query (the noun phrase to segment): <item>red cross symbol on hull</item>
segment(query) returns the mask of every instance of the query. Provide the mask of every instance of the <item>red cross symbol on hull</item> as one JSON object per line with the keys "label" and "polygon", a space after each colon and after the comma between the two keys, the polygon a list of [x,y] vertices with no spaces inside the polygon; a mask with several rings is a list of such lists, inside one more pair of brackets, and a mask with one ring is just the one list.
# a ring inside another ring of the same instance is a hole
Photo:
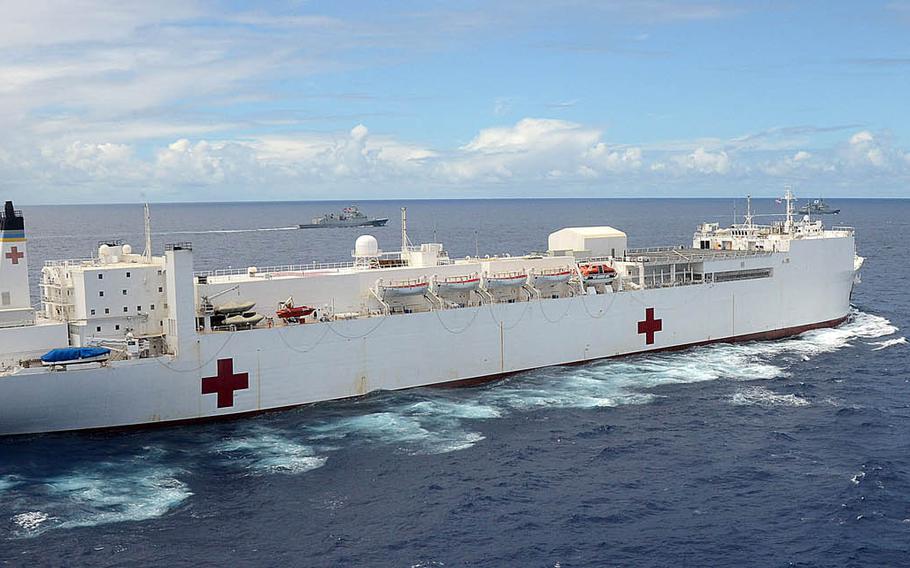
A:
{"label": "red cross symbol on hull", "polygon": [[20,252],[16,246],[12,246],[9,253],[4,254],[6,258],[11,260],[12,264],[18,265],[20,260],[25,256],[23,252]]}
{"label": "red cross symbol on hull", "polygon": [[654,308],[646,308],[645,320],[638,322],[638,334],[646,334],[646,344],[649,345],[653,344],[655,340],[654,336],[656,332],[662,331],[662,319],[654,319]]}
{"label": "red cross symbol on hull", "polygon": [[243,390],[249,388],[249,377],[247,372],[234,374],[232,359],[219,359],[217,362],[217,376],[202,378],[202,395],[217,393],[217,408],[233,407],[234,402],[234,391],[239,390]]}

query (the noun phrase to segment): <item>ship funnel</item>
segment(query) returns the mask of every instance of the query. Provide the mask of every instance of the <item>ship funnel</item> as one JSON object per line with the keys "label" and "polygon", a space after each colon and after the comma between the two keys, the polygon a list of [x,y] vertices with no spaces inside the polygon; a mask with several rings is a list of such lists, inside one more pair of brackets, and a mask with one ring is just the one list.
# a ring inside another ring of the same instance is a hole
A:
{"label": "ship funnel", "polygon": [[34,312],[31,307],[27,258],[27,244],[24,227],[24,218],[21,212],[15,209],[12,201],[6,201],[0,218],[0,327],[34,322]]}

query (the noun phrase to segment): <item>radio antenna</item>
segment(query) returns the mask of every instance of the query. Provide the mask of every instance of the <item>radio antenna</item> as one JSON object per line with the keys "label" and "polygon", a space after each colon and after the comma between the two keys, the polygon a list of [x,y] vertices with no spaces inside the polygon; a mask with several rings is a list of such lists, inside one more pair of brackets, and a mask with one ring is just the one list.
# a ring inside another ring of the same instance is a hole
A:
{"label": "radio antenna", "polygon": [[151,232],[150,212],[148,202],[144,206],[144,219],[145,241],[145,250],[143,255],[146,262],[151,262],[152,253]]}

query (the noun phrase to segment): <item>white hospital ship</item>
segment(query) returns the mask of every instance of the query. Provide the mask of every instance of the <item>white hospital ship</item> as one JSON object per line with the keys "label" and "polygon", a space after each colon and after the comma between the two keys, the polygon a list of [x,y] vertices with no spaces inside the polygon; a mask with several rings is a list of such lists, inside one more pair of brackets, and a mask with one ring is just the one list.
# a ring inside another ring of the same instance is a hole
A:
{"label": "white hospital ship", "polygon": [[516,256],[450,258],[439,242],[411,246],[403,210],[401,249],[384,253],[373,236],[359,236],[350,262],[194,273],[192,245],[186,242],[166,245],[164,256],[152,256],[147,208],[145,252],[141,254],[119,241],[101,245],[92,259],[47,261],[42,269],[40,310],[31,307],[24,217],[7,201],[0,222],[0,435],[151,425],[235,416],[388,390],[484,380],[523,370],[643,352],[676,349],[722,341],[774,339],[844,322],[862,259],[855,254],[854,230],[846,227],[824,228],[820,220],[796,217],[789,190],[783,220],[765,226],[755,223],[750,211],[744,222],[725,227],[706,222],[697,228],[691,246],[630,250],[625,233],[607,226],[566,228],[549,235],[548,252]]}

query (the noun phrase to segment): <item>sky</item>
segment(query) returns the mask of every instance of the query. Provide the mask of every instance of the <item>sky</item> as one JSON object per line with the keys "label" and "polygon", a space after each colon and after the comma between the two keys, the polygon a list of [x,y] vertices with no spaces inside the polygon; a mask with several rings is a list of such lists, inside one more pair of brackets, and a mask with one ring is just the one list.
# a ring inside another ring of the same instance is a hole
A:
{"label": "sky", "polygon": [[860,2],[559,0],[480,2],[305,0],[255,3],[182,0],[111,2],[99,0],[0,0],[0,196],[24,204],[53,203],[416,198],[776,196],[789,184],[798,195],[832,197],[910,197],[910,1]]}

